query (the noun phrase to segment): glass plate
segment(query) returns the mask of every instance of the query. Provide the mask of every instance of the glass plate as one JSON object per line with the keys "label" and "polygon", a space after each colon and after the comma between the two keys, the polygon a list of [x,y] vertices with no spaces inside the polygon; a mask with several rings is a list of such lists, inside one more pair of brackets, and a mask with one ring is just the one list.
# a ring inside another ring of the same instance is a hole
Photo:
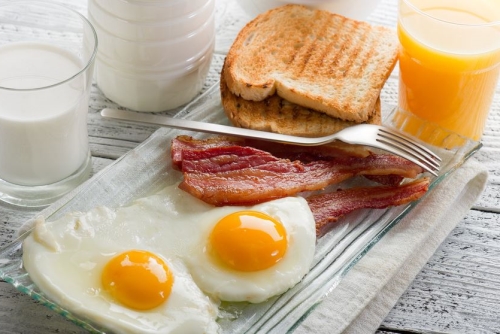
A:
{"label": "glass plate", "polygon": [[[282,295],[260,304],[237,303],[221,304],[221,316],[219,321],[224,333],[284,333],[292,331],[339,282],[347,272],[378,240],[420,202],[414,202],[408,205],[382,210],[363,210],[347,215],[325,235],[318,239],[314,261],[311,270],[300,283]],[[41,213],[49,220],[54,220],[71,211],[87,211],[99,205],[114,207],[125,205],[135,199],[155,192],[165,186],[179,181],[180,173],[172,170],[169,152],[170,140],[179,134],[186,134],[201,138],[207,135],[185,131],[160,128],[143,143],[103,170],[87,182]],[[102,326],[60,307],[45,296],[31,281],[22,264],[22,241],[29,232],[32,222],[28,221],[21,229],[19,238],[10,244],[0,249],[0,278],[12,284],[19,290],[52,309],[83,328],[93,332],[102,333],[106,331]],[[181,110],[175,117],[224,124],[229,123],[221,108],[219,86],[217,82],[201,96]],[[433,177],[429,192],[441,181],[460,166],[482,146],[477,142],[467,141],[460,149],[450,150],[432,148],[444,158],[444,164],[439,176]],[[384,105],[383,110],[384,123],[392,127],[393,108]]]}

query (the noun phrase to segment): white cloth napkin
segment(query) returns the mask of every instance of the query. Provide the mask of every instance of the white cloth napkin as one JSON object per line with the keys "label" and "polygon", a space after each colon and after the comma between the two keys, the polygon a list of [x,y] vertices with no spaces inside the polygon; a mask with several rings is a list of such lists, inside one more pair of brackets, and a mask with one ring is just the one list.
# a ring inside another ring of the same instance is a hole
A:
{"label": "white cloth napkin", "polygon": [[339,284],[296,330],[295,334],[374,333],[415,277],[446,237],[464,217],[483,191],[487,181],[488,173],[485,167],[477,161],[469,160],[434,189],[420,204],[392,229],[352,268]]}

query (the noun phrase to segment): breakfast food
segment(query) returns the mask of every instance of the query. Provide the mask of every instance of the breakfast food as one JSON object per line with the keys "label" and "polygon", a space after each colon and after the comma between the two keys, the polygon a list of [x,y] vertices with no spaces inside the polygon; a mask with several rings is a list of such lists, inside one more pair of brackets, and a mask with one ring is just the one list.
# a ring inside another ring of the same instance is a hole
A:
{"label": "breakfast food", "polygon": [[[162,218],[155,216],[160,203],[158,198],[154,197],[115,211],[104,207],[95,208],[87,213],[74,213],[49,223],[40,218],[33,232],[23,243],[23,263],[31,279],[46,296],[62,307],[88,319],[116,333],[216,333],[218,327],[215,321],[218,313],[218,304],[205,295],[193,281],[185,265],[170,252],[163,249],[161,236],[165,235],[165,230],[158,229],[164,222]],[[113,285],[118,286],[118,291],[109,291],[104,283],[106,276],[113,277],[113,272],[106,274],[105,267],[109,271],[126,270],[113,280]],[[114,257],[125,253],[126,257],[122,268],[112,261]],[[166,299],[159,303],[153,297],[163,295]],[[173,279],[165,280],[167,272],[171,273]],[[170,294],[164,285],[172,284]]]}
{"label": "breakfast food", "polygon": [[[225,82],[224,75],[222,72],[220,83],[221,99],[224,112],[230,120],[232,124],[239,127],[305,137],[316,137],[325,136],[336,132],[359,123],[344,120],[330,116],[324,113],[313,110],[288,101],[275,94],[266,98],[262,101],[250,101],[234,94],[229,90]],[[373,124],[381,124],[381,103],[379,98],[376,103],[375,108],[373,112],[364,123]]]}
{"label": "breakfast food", "polygon": [[[178,136],[172,141],[171,152],[173,168],[183,172],[183,179],[178,187],[209,204],[217,206],[238,205],[251,205],[283,197],[296,196],[305,197],[314,217],[317,237],[321,237],[328,229],[330,225],[346,214],[364,208],[374,208],[378,209],[405,204],[419,199],[427,192],[430,182],[428,177],[415,178],[423,172],[422,168],[402,158],[389,154],[375,154],[361,155],[359,150],[351,151],[329,146],[307,147],[291,145],[270,144],[260,141],[222,137],[213,137],[201,140],[186,136]],[[343,189],[339,191],[332,191],[328,186],[337,184],[355,176],[362,176],[382,185]],[[406,178],[413,181],[401,183]]]}
{"label": "breakfast food", "polygon": [[276,94],[286,101],[344,120],[358,123],[365,122],[372,116],[383,85],[396,64],[398,51],[397,36],[393,30],[346,18],[339,15],[298,5],[286,5],[265,12],[250,22],[241,30],[230,49],[226,57],[222,74],[223,80],[232,94],[249,101],[262,101]]}
{"label": "breakfast food", "polygon": [[[112,331],[127,333],[134,332],[151,333],[190,332],[217,333],[220,301],[260,303],[285,292],[301,281],[312,265],[317,238],[322,236],[331,223],[353,210],[365,208],[384,208],[416,200],[425,194],[429,185],[429,178],[422,178],[401,185],[375,186],[314,193],[288,193],[277,199],[259,199],[251,205],[211,205],[180,189],[178,183],[166,187],[154,194],[137,200],[127,206],[114,209],[99,207],[85,213],[74,212],[52,222],[38,221],[34,230],[23,243],[23,263],[33,282],[52,300],[61,306]],[[335,171],[332,161],[342,162],[347,177],[352,177],[353,160],[370,176],[386,177],[401,176],[414,177],[422,172],[421,168],[396,157],[378,157],[359,150],[348,151],[341,146],[307,148],[250,141],[254,146],[248,146],[245,140],[217,137],[201,140],[179,135],[172,143],[172,164],[184,173],[211,173],[222,169],[230,174],[246,168],[267,171],[288,170],[289,163],[296,158],[293,171],[297,173],[310,163],[314,166],[320,161]],[[238,189],[240,183],[234,182],[220,186]],[[295,178],[282,183],[294,188]],[[279,158],[261,149],[268,146]],[[265,184],[267,179],[256,178]],[[345,173],[340,170],[331,175]]]}
{"label": "breakfast food", "polygon": [[[322,148],[315,152],[313,147],[297,147],[281,154],[280,159],[269,152],[249,146],[242,140],[231,141],[223,138],[218,142],[212,139],[205,141],[198,141],[186,136],[179,136],[172,141],[171,151],[174,168],[181,170],[184,175],[179,187],[194,196],[210,204],[218,206],[231,205],[249,205],[287,196],[294,196],[301,192],[319,190],[333,184],[337,184],[357,175],[384,176],[397,175],[408,178],[414,178],[423,172],[422,168],[407,160],[391,154],[371,154],[365,157],[358,157],[346,155],[326,157]],[[305,155],[300,154],[300,148]]]}
{"label": "breakfast food", "polygon": [[[260,302],[285,291],[299,282],[311,266],[316,244],[315,221],[304,198],[291,197],[247,207],[227,206],[217,208],[202,202],[181,190],[174,184],[153,195],[136,200],[131,205],[115,209],[99,207],[86,213],[72,213],[52,222],[39,221],[34,231],[25,241],[23,247],[23,259],[25,267],[34,283],[51,299],[61,306],[117,332],[166,333],[216,333],[219,300]],[[170,288],[159,283],[156,276],[170,277],[167,281],[174,282]],[[167,294],[171,288],[170,297],[158,300],[158,294]],[[245,238],[245,243],[234,242]]]}
{"label": "breakfast food", "polygon": [[362,209],[382,209],[394,206],[402,205],[420,199],[428,190],[430,182],[429,177],[423,177],[401,185],[381,186],[350,188],[345,190],[326,193],[307,197],[308,204],[313,213],[316,225],[317,236],[321,236],[328,231],[332,224],[345,215],[354,211]]}
{"label": "breakfast food", "polygon": [[[23,247],[23,261],[31,279],[48,297],[62,307],[116,332],[167,333],[219,333],[220,302],[238,302],[261,303],[290,289],[302,280],[313,264],[317,239],[337,220],[354,210],[366,208],[383,208],[404,204],[422,197],[428,189],[429,179],[425,177],[401,184],[404,178],[414,179],[423,172],[422,168],[402,158],[388,154],[376,154],[361,146],[334,143],[317,147],[305,147],[223,137],[213,137],[202,140],[180,135],[172,140],[170,151],[173,167],[182,179],[152,195],[138,199],[129,205],[115,209],[98,207],[86,213],[74,212],[52,222],[38,221],[32,234],[26,238]],[[380,122],[380,87],[386,79],[355,64],[341,75],[352,79],[359,75],[366,93],[354,104],[340,99],[341,109],[329,104],[328,110],[338,110],[333,114],[279,95],[284,81],[275,81],[278,94],[266,97],[261,101],[253,101],[233,91],[239,79],[221,74],[221,88],[225,109],[240,108],[238,114],[228,114],[234,123],[244,127],[261,126],[266,130],[310,136],[321,135],[358,122]],[[323,19],[346,22],[335,15],[312,11],[300,6],[285,6],[282,11],[296,13],[298,20],[312,14],[321,23]],[[337,192],[338,183],[355,177],[371,179],[370,187],[345,188]],[[375,43],[367,26],[346,21],[353,30],[365,28],[364,42]],[[274,115],[258,122],[254,112],[263,105]],[[369,53],[373,45],[365,49],[343,40],[345,48],[354,48],[357,55]],[[224,72],[237,63],[234,53],[225,60]],[[310,89],[306,80],[288,87]],[[340,114],[357,114],[351,120],[337,118]],[[297,91],[299,97],[309,99],[312,95]],[[351,113],[349,108],[357,108],[357,112]],[[253,94],[252,86],[245,92]],[[311,80],[310,73],[303,78]],[[363,82],[368,75],[370,83]]]}
{"label": "breakfast food", "polygon": [[[193,278],[200,288],[209,295],[224,301],[260,303],[267,300],[271,297],[281,294],[297,284],[309,270],[312,263],[315,250],[316,238],[314,218],[304,198],[298,197],[287,197],[252,206],[211,208],[209,212],[218,213],[216,218],[210,220],[206,218],[200,231],[199,241],[187,260]],[[195,203],[194,198],[184,192],[183,196],[191,198],[188,203]],[[203,206],[204,211],[210,206]]]}

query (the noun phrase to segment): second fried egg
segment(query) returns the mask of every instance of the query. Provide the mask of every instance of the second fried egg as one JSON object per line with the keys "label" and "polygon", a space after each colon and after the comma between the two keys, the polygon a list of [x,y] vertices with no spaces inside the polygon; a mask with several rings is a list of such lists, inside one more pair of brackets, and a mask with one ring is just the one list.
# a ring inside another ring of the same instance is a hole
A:
{"label": "second fried egg", "polygon": [[217,213],[203,218],[203,229],[194,250],[187,255],[186,262],[194,280],[203,291],[221,300],[236,302],[246,301],[254,303],[259,303],[284,292],[298,283],[309,270],[313,260],[316,239],[314,219],[306,201],[300,197],[289,197],[268,202],[250,207],[233,207],[230,213]]}

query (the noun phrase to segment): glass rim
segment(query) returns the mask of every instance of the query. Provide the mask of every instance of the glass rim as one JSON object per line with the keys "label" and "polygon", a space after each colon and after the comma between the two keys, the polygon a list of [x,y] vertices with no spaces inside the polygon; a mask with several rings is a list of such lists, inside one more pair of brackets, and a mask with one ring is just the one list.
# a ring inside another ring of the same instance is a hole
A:
{"label": "glass rim", "polygon": [[92,52],[89,58],[84,65],[80,68],[78,72],[66,79],[62,80],[50,85],[31,88],[19,88],[5,87],[0,85],[0,90],[18,92],[38,91],[48,89],[59,86],[72,80],[88,70],[90,66],[94,63],[97,54],[98,46],[98,37],[94,27],[88,19],[83,15],[77,11],[71,8],[62,5],[51,3],[45,3],[41,1],[16,1],[15,3],[1,4],[0,7],[1,8],[13,7],[23,5],[37,5],[45,7],[49,6],[71,12],[73,14],[79,17],[85,25],[87,25],[90,29],[95,42],[93,43],[94,45]]}
{"label": "glass rim", "polygon": [[401,4],[401,2],[403,2],[417,13],[426,17],[430,19],[451,25],[463,27],[492,27],[499,26],[500,28],[500,19],[495,21],[484,23],[471,24],[465,23],[459,23],[446,20],[435,17],[429,14],[417,7],[413,4],[412,0],[399,0]]}

